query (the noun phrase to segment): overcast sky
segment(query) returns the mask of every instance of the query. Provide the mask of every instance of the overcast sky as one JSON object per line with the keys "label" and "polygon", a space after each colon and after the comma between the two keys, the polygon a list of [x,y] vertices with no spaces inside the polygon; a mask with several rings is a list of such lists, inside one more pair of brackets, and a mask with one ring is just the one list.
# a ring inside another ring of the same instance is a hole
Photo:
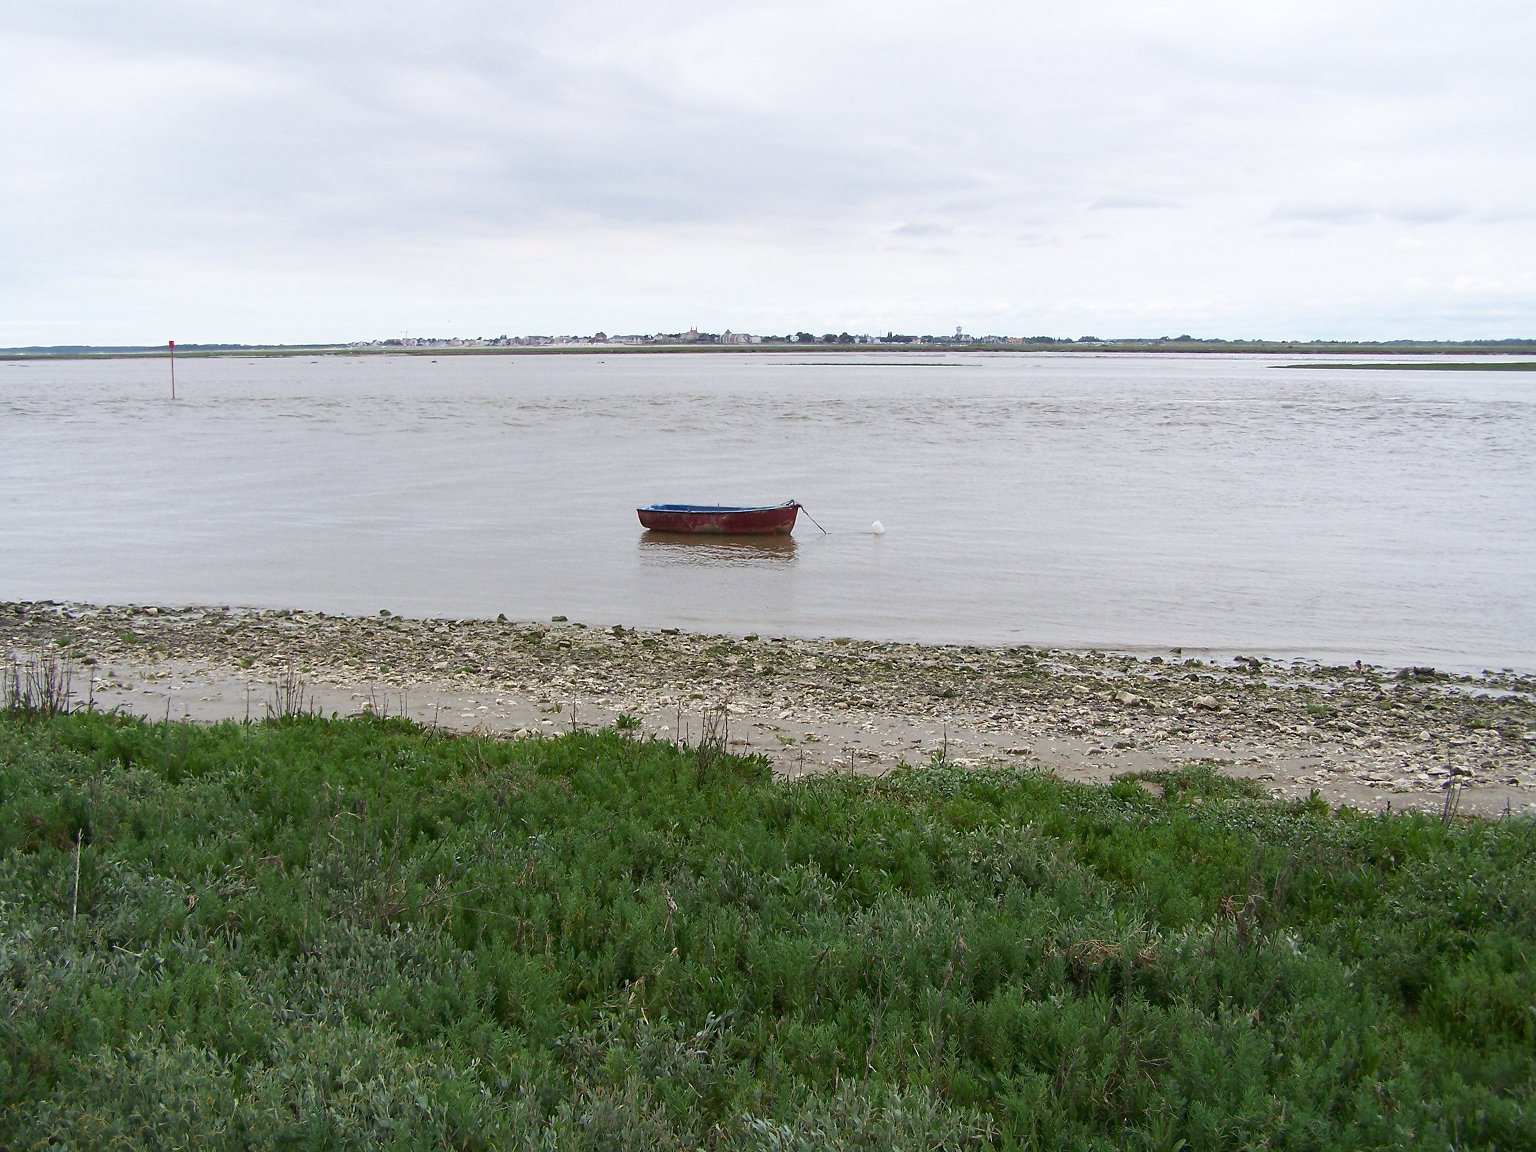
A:
{"label": "overcast sky", "polygon": [[702,330],[1058,335],[1393,339],[1536,336],[1536,5],[1527,0],[947,0],[643,0],[416,0],[0,0],[0,345],[344,341],[410,335],[578,334]]}

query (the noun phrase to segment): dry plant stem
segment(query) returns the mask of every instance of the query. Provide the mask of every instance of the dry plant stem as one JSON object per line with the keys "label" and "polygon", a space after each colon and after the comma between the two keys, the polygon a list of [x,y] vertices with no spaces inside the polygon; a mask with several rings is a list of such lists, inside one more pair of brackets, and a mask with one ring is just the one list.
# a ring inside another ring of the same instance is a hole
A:
{"label": "dry plant stem", "polygon": [[296,717],[304,714],[308,687],[306,681],[298,675],[290,663],[274,685],[272,702],[268,706],[269,718],[275,719]]}
{"label": "dry plant stem", "polygon": [[1448,825],[1454,821],[1458,813],[1460,804],[1462,785],[1453,783],[1448,786],[1445,797],[1441,815],[1442,824]]}
{"label": "dry plant stem", "polygon": [[73,664],[50,653],[40,652],[24,659],[12,652],[4,683],[4,705],[7,710],[42,715],[60,715],[68,713],[72,690]]}
{"label": "dry plant stem", "polygon": [[77,829],[74,868],[74,877],[71,912],[71,926],[73,927],[77,918],[81,854],[83,842],[83,829]]}
{"label": "dry plant stem", "polygon": [[723,760],[727,753],[729,745],[729,713],[727,705],[722,703],[713,707],[703,709],[701,713],[701,734],[696,756],[700,783],[702,783],[707,771]]}

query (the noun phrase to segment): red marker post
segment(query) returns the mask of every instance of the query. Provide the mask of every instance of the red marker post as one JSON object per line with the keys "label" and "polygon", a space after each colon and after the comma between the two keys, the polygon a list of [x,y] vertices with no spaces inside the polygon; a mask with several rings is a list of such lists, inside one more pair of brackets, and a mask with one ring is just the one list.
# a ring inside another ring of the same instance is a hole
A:
{"label": "red marker post", "polygon": [[170,361],[170,371],[171,397],[174,402],[176,398],[175,373],[175,361],[174,357],[175,349],[175,343],[173,339],[168,342]]}

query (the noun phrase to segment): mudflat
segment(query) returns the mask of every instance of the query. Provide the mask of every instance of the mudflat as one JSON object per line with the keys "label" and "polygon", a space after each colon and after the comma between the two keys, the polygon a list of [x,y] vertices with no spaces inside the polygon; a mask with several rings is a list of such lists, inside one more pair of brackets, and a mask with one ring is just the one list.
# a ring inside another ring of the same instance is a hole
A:
{"label": "mudflat", "polygon": [[950,646],[765,635],[727,636],[584,626],[577,622],[339,616],[298,611],[12,602],[0,604],[0,643],[17,677],[41,659],[68,670],[73,704],[168,719],[253,720],[294,708],[344,715],[370,710],[453,728],[528,737],[580,727],[624,726],[643,736],[691,742],[724,724],[732,750],[765,756],[783,777],[827,771],[874,773],[939,756],[963,765],[1012,764],[1094,782],[1198,762],[1261,783],[1279,798],[1319,795],[1332,804],[1376,811],[1409,808],[1494,816],[1536,812],[1536,677],[1498,670],[1467,677],[1430,669],[1282,662],[1255,655],[1218,660],[1021,647]]}

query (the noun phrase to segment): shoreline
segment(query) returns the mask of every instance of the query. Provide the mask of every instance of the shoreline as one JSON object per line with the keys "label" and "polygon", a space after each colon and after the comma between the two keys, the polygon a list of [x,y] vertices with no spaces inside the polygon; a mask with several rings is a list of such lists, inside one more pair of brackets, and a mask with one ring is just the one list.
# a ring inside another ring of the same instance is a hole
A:
{"label": "shoreline", "polygon": [[[795,342],[777,339],[753,344],[684,341],[635,344],[575,342],[542,344],[432,343],[392,346],[376,342],[284,345],[244,344],[178,345],[175,355],[184,360],[223,358],[266,358],[399,355],[415,357],[686,354],[769,355],[822,353],[842,356],[877,353],[904,355],[965,354],[1169,355],[1348,356],[1414,357],[1431,360],[1452,356],[1516,357],[1536,354],[1536,341],[1513,338],[1502,341],[1406,341],[1390,342],[1128,338],[1093,340],[1050,338],[1021,338],[996,342],[979,339],[958,343],[942,338],[923,343],[919,337],[908,342]],[[0,348],[0,362],[169,358],[165,345],[33,345]],[[1276,367],[1416,367],[1412,364],[1289,364]],[[1524,365],[1515,370],[1532,370],[1534,366]]]}
{"label": "shoreline", "polygon": [[1237,656],[1224,662],[1015,646],[941,645],[751,634],[742,637],[552,622],[345,616],[288,610],[0,602],[0,647],[11,661],[49,654],[71,664],[74,702],[156,718],[208,721],[262,718],[284,692],[323,714],[388,713],[454,729],[525,735],[623,723],[642,736],[696,741],[708,714],[724,708],[732,751],[763,754],[783,778],[834,770],[876,773],[943,755],[956,764],[1040,767],[1072,781],[1106,782],[1118,776],[1204,762],[1291,800],[1316,792],[1330,804],[1372,811],[1411,809],[1490,816],[1536,813],[1536,677],[1503,673],[1458,675],[1422,668],[1338,667]]}

